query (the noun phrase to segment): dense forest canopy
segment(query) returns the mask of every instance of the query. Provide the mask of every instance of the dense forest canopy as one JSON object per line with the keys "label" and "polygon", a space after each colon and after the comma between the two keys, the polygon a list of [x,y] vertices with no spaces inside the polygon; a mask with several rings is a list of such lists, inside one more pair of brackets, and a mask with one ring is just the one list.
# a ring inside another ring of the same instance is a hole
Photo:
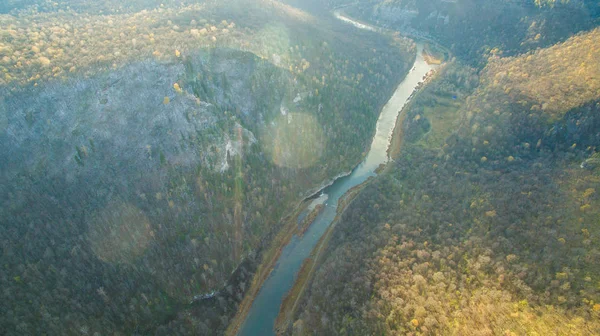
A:
{"label": "dense forest canopy", "polygon": [[[600,38],[593,26],[587,31],[548,31],[556,36],[567,33],[565,41],[542,48],[535,47],[515,34],[516,46],[506,57],[499,46],[473,54],[459,53],[404,110],[403,147],[392,168],[380,176],[361,193],[344,214],[336,228],[296,319],[286,332],[297,335],[323,334],[450,335],[595,335],[600,333],[600,272],[598,220],[600,216],[597,192],[599,188],[600,92],[597,86]],[[549,18],[566,6],[597,6],[589,2],[535,2]],[[497,38],[492,31],[472,37],[477,44]],[[554,27],[569,27],[569,22],[553,22]],[[590,23],[597,22],[597,12],[590,11]],[[463,24],[474,24],[485,16]],[[403,7],[416,4],[401,1]]]}
{"label": "dense forest canopy", "polygon": [[492,50],[509,55],[519,54],[527,51],[550,46],[567,38],[580,31],[592,29],[598,22],[600,7],[597,1],[582,0],[533,2],[535,0],[467,0],[445,1],[441,0],[427,1],[361,1],[355,4],[351,1],[330,1],[330,6],[335,8],[340,7],[353,16],[401,31],[413,31],[434,38],[452,50],[456,56],[472,64],[483,67]]}
{"label": "dense forest canopy", "polygon": [[[234,0],[230,1],[106,1],[6,2],[0,20],[0,240],[2,254],[0,328],[9,335],[105,333],[137,334],[208,334],[224,330],[246,290],[263,251],[280,228],[280,220],[322,185],[356,165],[365,154],[380,109],[410,65],[412,41],[352,30],[317,18],[308,13],[271,0]],[[211,298],[206,305],[196,298]]]}
{"label": "dense forest canopy", "polygon": [[[269,251],[281,249],[276,244],[290,215],[297,212],[305,200],[340,175],[350,172],[366,155],[381,109],[412,66],[419,41],[430,61],[439,56],[440,67],[426,77],[403,110],[396,129],[400,153],[363,186],[341,214],[316,262],[284,335],[600,335],[600,2],[591,0],[134,0],[7,0],[0,2],[0,302],[0,333],[8,335],[224,335]],[[332,18],[333,10],[381,29],[376,32],[357,29]]]}

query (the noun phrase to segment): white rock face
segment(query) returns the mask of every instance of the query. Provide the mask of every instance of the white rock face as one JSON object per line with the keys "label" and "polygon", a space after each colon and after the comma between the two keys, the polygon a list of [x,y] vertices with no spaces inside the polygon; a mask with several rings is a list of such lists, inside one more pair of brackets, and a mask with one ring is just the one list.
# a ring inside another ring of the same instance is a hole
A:
{"label": "white rock face", "polygon": [[300,94],[299,92],[295,98],[294,98],[293,102],[295,103],[299,103],[302,99],[301,95]]}
{"label": "white rock face", "polygon": [[281,64],[281,56],[280,56],[277,54],[273,54],[272,56],[272,60],[273,64],[277,65],[275,66],[280,66]]}
{"label": "white rock face", "polygon": [[227,135],[221,143],[220,150],[221,155],[219,159],[219,163],[215,164],[214,170],[224,174],[230,167],[229,160],[237,156],[243,156],[245,148],[246,148],[257,143],[257,140],[252,132],[244,128],[240,125],[236,123],[235,129],[238,130],[234,133],[243,135],[241,139],[237,138],[233,138]]}

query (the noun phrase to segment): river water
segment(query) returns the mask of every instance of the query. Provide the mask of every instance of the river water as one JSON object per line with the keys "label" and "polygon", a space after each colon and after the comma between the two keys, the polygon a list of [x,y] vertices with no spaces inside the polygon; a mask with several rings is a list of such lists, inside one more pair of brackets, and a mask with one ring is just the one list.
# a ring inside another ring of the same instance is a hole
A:
{"label": "river water", "polygon": [[[240,330],[239,335],[255,336],[259,335],[263,336],[274,335],[273,327],[283,299],[295,282],[295,278],[305,258],[307,258],[336,216],[338,201],[348,190],[362,183],[375,174],[375,170],[382,164],[388,161],[387,150],[390,144],[394,127],[400,111],[407,102],[413,92],[426,74],[436,66],[426,63],[422,55],[423,45],[417,42],[417,56],[412,69],[399,85],[392,96],[382,110],[376,126],[376,133],[372,141],[371,148],[365,159],[354,169],[350,175],[337,179],[332,185],[323,190],[326,207],[315,219],[309,228],[302,237],[294,236],[290,242],[283,250],[277,264],[270,276],[265,282],[254,301],[245,321]],[[335,17],[358,28],[379,32],[377,28],[357,22],[337,12],[333,12]]]}

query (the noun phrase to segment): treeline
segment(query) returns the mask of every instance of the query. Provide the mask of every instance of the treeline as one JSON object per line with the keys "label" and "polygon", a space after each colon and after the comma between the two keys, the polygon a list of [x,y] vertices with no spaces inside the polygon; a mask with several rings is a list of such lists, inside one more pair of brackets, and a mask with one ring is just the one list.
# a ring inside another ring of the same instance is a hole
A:
{"label": "treeline", "polygon": [[446,46],[460,59],[480,68],[485,66],[489,55],[496,53],[501,53],[507,56],[519,54],[539,48],[543,48],[565,40],[577,32],[589,30],[597,25],[600,14],[596,1],[556,1],[551,7],[532,0],[512,1],[487,1],[459,0],[455,2],[445,1],[362,1],[352,5],[344,10],[358,18],[401,31],[407,27],[415,28],[418,33],[426,33]]}
{"label": "treeline", "polygon": [[[557,75],[559,66],[514,68],[510,73],[527,73],[530,77],[520,76],[508,90],[532,90],[541,79],[557,73],[556,80],[566,84],[563,94],[578,100],[567,107],[558,106],[560,112],[530,108],[546,99],[545,95],[512,94],[489,88],[498,74],[517,64],[540,64],[558,54],[582,47],[574,58],[585,57],[584,46],[599,43],[594,31],[551,48],[517,58],[494,60],[478,77],[473,69],[459,63],[450,64],[428,88],[417,96],[406,112],[405,132],[417,128],[423,131],[410,133],[391,172],[381,176],[361,193],[344,214],[325,253],[325,258],[313,279],[296,320],[287,333],[301,335],[324,334],[354,335],[359,334],[437,335],[547,334],[592,335],[600,334],[600,292],[597,285],[600,278],[598,241],[600,232],[595,224],[600,216],[599,205],[600,171],[596,163],[600,141],[599,96],[591,94],[588,98],[572,77]],[[434,134],[453,130],[440,144]],[[423,118],[429,126],[424,128]]]}
{"label": "treeline", "polygon": [[424,334],[481,334],[512,333],[517,334],[556,332],[560,334],[593,335],[600,331],[597,321],[600,308],[597,304],[598,252],[594,245],[598,235],[592,224],[599,214],[581,211],[580,199],[568,202],[573,195],[564,193],[560,184],[554,182],[557,178],[580,179],[575,185],[578,194],[588,202],[598,187],[595,176],[586,171],[578,171],[572,176],[552,159],[534,160],[535,174],[531,164],[504,173],[479,167],[467,169],[462,161],[437,159],[435,153],[412,147],[393,174],[386,176],[365,191],[345,215],[343,224],[330,245],[327,258],[316,275],[302,313],[291,329],[294,334]]}
{"label": "treeline", "polygon": [[[1,86],[0,117],[1,161],[0,245],[2,249],[0,328],[9,335],[36,334],[213,334],[224,330],[248,287],[261,250],[278,227],[279,220],[310,191],[328,179],[351,168],[364,156],[380,109],[411,63],[412,43],[348,29],[322,28],[318,20],[274,3],[240,2],[211,5],[203,17],[191,17],[187,8],[180,11],[168,2],[166,11],[172,14],[168,36],[175,36],[204,24],[224,35],[234,21],[236,37],[245,36],[245,41],[214,43],[198,50],[169,48],[169,56],[120,60],[113,69],[104,67],[85,76],[74,71],[61,80],[53,78],[22,86]],[[206,304],[192,301],[216,291]],[[105,28],[102,17],[88,22]],[[22,12],[21,20],[38,15]],[[144,12],[135,17],[143,21]]]}
{"label": "treeline", "polygon": [[512,57],[494,57],[490,58],[485,70],[485,76],[489,81],[485,83],[487,91],[496,88],[510,95],[522,94],[527,100],[534,101],[538,104],[531,107],[534,111],[540,109],[554,117],[560,119],[566,112],[596,98],[600,85],[600,69],[596,66],[600,61],[600,44],[600,29],[596,29],[588,33],[580,34],[560,44],[547,48],[534,51],[523,55]]}

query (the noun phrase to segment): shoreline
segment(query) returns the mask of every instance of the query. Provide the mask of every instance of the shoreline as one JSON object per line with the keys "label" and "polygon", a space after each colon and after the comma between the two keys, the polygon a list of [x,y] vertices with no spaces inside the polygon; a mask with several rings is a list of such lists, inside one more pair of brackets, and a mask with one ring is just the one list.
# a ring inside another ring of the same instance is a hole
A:
{"label": "shoreline", "polygon": [[[312,199],[328,187],[334,184],[336,180],[351,175],[353,170],[341,173],[323,182],[317,187],[310,190],[303,195],[303,198],[290,213],[281,219],[284,223],[275,236],[275,238],[265,251],[262,257],[262,262],[259,263],[254,273],[250,287],[244,296],[237,309],[236,313],[227,327],[224,335],[231,336],[237,335],[241,328],[255,299],[259,293],[262,287],[271,274],[280,256],[283,249],[291,240],[293,236],[303,234],[310,226],[313,222],[303,223],[302,227],[298,226],[297,220],[301,213],[307,209]],[[311,215],[315,211],[311,211],[307,216]],[[322,211],[318,211],[315,215],[316,216]]]}
{"label": "shoreline", "polygon": [[[271,274],[280,257],[282,250],[290,241],[294,234],[301,234],[311,226],[313,221],[302,220],[302,225],[298,227],[297,218],[308,206],[308,200],[316,196],[326,188],[334,184],[339,178],[350,175],[356,167],[349,172],[343,173],[330,180],[323,182],[319,188],[315,188],[313,192],[306,192],[311,196],[305,197],[289,219],[287,215],[283,220],[287,221],[277,234],[276,238],[266,251],[262,261],[259,265],[253,277],[251,286],[240,304],[234,317],[226,330],[225,335],[236,335],[242,327],[253,304],[264,284]],[[340,198],[334,219],[302,265],[292,286],[288,293],[284,297],[275,324],[276,334],[280,332],[285,323],[294,316],[298,304],[307,285],[310,281],[320,259],[322,250],[327,247],[333,231],[347,207],[366,185],[372,181],[372,176],[362,183],[350,189]],[[387,149],[388,161],[376,169],[375,173],[378,174],[385,171],[389,161],[389,151],[396,133],[401,130],[396,126],[404,120],[402,110],[398,112],[390,143]],[[316,217],[323,209],[315,209],[306,216]],[[415,93],[421,90],[423,84],[414,90],[407,102],[411,101]],[[378,29],[378,33],[389,35],[389,30]],[[409,67],[400,82],[404,81],[408,73]],[[381,106],[380,110],[384,107],[387,102]],[[364,154],[361,162],[367,156]]]}
{"label": "shoreline", "polygon": [[225,335],[237,335],[245,320],[248,312],[252,306],[255,299],[267,278],[269,277],[277,263],[284,247],[290,242],[293,235],[297,233],[297,218],[308,207],[309,203],[305,198],[294,210],[292,213],[284,218],[285,223],[274,239],[272,244],[266,249],[262,258],[262,262],[258,265],[253,277],[250,287],[244,296],[238,307],[235,315],[225,332]]}
{"label": "shoreline", "polygon": [[[283,249],[291,240],[294,235],[303,234],[313,222],[303,223],[302,227],[298,226],[297,220],[301,213],[307,209],[312,199],[328,187],[334,184],[336,180],[350,175],[353,170],[350,171],[341,173],[323,182],[318,186],[306,192],[303,196],[303,198],[290,213],[281,219],[284,223],[275,236],[275,238],[264,251],[261,264],[259,263],[254,273],[250,287],[244,296],[237,309],[236,313],[227,327],[224,335],[231,336],[237,335],[241,328],[255,299],[259,293],[266,280],[268,279],[275,267]],[[311,211],[307,216],[311,215],[315,211]],[[319,210],[315,217],[321,212]]]}
{"label": "shoreline", "polygon": [[[393,130],[390,144],[387,150],[387,154],[390,161],[394,161],[399,157],[403,142],[403,124],[406,117],[406,111],[411,108],[414,98],[424,90],[430,82],[436,79],[439,74],[443,73],[448,64],[452,63],[454,61],[447,61],[441,63],[434,73],[425,80],[422,85],[415,89],[407,102],[400,111]],[[387,171],[387,163],[386,166],[382,171]]]}
{"label": "shoreline", "polygon": [[[302,200],[292,212],[291,214],[284,217],[281,221],[288,221],[282,227],[276,235],[276,238],[266,251],[264,255],[275,253],[268,262],[264,261],[257,266],[257,270],[252,278],[252,283],[238,307],[236,313],[227,328],[224,335],[229,336],[234,336],[238,334],[246,319],[249,311],[260,290],[271,274],[278,260],[282,250],[291,240],[294,234],[303,234],[312,225],[312,221],[303,225],[302,231],[299,227],[292,227],[290,216],[296,219],[309,206],[309,200],[317,196],[324,190],[335,183],[338,179],[349,176],[360,164],[366,158],[366,154],[370,149],[371,145],[370,143],[361,156],[360,160],[355,167],[349,171],[343,172],[323,182],[317,187],[305,193]],[[409,71],[407,69],[399,82],[403,81]],[[379,109],[381,111],[387,102],[382,103]],[[267,267],[268,272],[264,273]],[[314,216],[316,217],[321,211]],[[259,271],[263,273],[259,275]],[[283,236],[283,238],[277,238]]]}
{"label": "shoreline", "polygon": [[314,209],[310,211],[302,221],[302,222],[298,224],[297,233],[299,237],[302,237],[318,215],[322,213],[326,205],[322,204],[317,204]]}
{"label": "shoreline", "polygon": [[289,323],[291,323],[296,311],[299,302],[303,296],[305,290],[312,278],[315,270],[321,258],[321,252],[327,247],[336,226],[347,208],[360,193],[373,179],[372,176],[365,181],[349,190],[340,198],[336,212],[336,216],[307,258],[303,262],[292,287],[283,299],[277,318],[273,327],[276,335],[280,335],[286,330]]}
{"label": "shoreline", "polygon": [[[364,182],[352,188],[340,199],[335,218],[310,254],[309,258],[306,258],[297,274],[296,279],[292,287],[285,296],[280,307],[280,310],[275,322],[274,329],[276,335],[282,335],[289,327],[292,323],[298,306],[308,285],[312,280],[315,269],[321,259],[323,250],[326,249],[336,226],[347,208],[360,193],[365,186],[375,178],[371,177]],[[427,64],[434,64],[439,66],[432,76],[428,76],[422,84],[415,88],[409,97],[406,104],[398,112],[389,145],[386,151],[389,160],[375,170],[376,175],[385,174],[391,166],[390,163],[399,157],[403,142],[403,125],[406,115],[405,111],[411,107],[414,97],[422,91],[427,85],[448,64],[449,60],[445,60],[440,62],[429,62],[426,57]],[[430,56],[428,52],[423,49],[423,52]],[[381,32],[381,28],[373,27]],[[445,49],[442,45],[438,47]],[[406,36],[412,39],[412,36]]]}

